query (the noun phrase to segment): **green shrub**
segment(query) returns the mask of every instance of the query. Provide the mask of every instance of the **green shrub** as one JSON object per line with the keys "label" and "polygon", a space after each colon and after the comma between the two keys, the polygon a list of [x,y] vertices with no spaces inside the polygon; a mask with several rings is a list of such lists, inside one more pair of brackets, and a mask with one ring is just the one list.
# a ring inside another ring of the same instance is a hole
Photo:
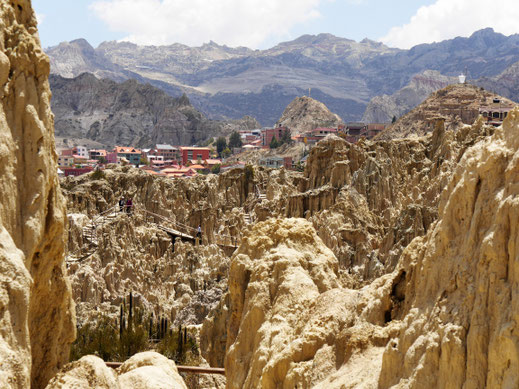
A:
{"label": "green shrub", "polygon": [[214,165],[211,169],[211,173],[215,174],[219,174],[221,169],[221,165],[219,164]]}
{"label": "green shrub", "polygon": [[96,180],[105,179],[105,175],[104,171],[100,170],[96,170],[91,173],[91,178],[92,180]]}

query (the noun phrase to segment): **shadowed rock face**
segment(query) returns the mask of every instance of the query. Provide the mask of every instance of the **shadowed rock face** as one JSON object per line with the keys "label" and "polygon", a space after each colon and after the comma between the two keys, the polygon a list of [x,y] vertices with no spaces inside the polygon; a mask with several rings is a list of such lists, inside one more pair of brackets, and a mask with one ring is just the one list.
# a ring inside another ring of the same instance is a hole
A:
{"label": "shadowed rock face", "polygon": [[68,359],[69,346],[75,336],[75,313],[63,260],[64,246],[65,204],[59,188],[54,140],[53,116],[50,109],[49,60],[40,49],[36,26],[36,19],[29,0],[15,0],[0,3],[0,80],[2,99],[0,107],[0,185],[2,192],[0,199],[0,297],[0,325],[2,334],[0,342],[0,386],[7,388],[43,388],[47,382]]}
{"label": "shadowed rock face", "polygon": [[60,139],[88,139],[110,147],[117,145],[133,145],[137,147],[151,147],[158,143],[178,145],[193,145],[218,135],[226,135],[235,129],[259,128],[259,124],[253,118],[243,118],[243,120],[220,122],[209,120],[192,106],[188,98],[184,95],[178,98],[172,97],[156,87],[133,80],[129,80],[121,83],[106,79],[100,80],[90,73],[84,73],[73,79],[67,79],[53,74],[50,78],[50,84],[53,92],[52,109],[55,116],[56,136]]}

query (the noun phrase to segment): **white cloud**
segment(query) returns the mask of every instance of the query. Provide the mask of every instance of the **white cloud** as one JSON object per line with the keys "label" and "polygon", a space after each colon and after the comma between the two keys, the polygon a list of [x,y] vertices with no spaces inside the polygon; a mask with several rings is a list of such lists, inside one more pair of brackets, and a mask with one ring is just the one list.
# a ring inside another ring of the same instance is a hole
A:
{"label": "white cloud", "polygon": [[36,13],[36,18],[39,26],[44,22],[46,15],[40,13]]}
{"label": "white cloud", "polygon": [[112,30],[129,34],[123,39],[139,44],[148,44],[160,45],[178,42],[190,45],[199,45],[210,40],[231,46],[257,47],[267,39],[287,37],[291,28],[297,24],[320,17],[318,6],[323,0],[153,0],[96,0],[90,7],[98,17],[104,21]]}
{"label": "white cloud", "polygon": [[437,0],[433,5],[420,7],[409,23],[402,26],[394,27],[380,40],[392,47],[408,48],[421,43],[430,43],[453,38],[457,36],[468,36],[477,30],[491,26],[495,31],[509,35],[519,32],[518,22],[519,18],[519,4],[517,0]]}

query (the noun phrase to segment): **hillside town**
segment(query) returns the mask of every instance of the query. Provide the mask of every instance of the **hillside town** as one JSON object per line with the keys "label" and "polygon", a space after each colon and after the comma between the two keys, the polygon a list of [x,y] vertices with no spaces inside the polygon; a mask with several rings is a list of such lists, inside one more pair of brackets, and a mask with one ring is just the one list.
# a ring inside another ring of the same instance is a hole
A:
{"label": "hillside town", "polygon": [[[150,174],[172,178],[185,177],[191,177],[201,174],[218,173],[234,168],[243,168],[246,163],[239,160],[226,161],[231,155],[240,157],[244,153],[257,150],[273,150],[284,144],[304,144],[306,153],[316,144],[330,134],[341,136],[351,143],[355,143],[362,138],[371,139],[386,128],[389,124],[370,124],[351,122],[333,128],[319,127],[293,136],[290,128],[283,126],[251,130],[243,130],[236,132],[240,139],[233,145],[228,138],[222,150],[218,150],[218,139],[213,139],[207,147],[191,146],[175,146],[167,144],[157,144],[150,148],[139,148],[128,146],[115,146],[112,150],[102,149],[92,149],[79,145],[69,148],[58,149],[58,161],[59,169],[58,173],[62,176],[78,176],[92,171],[96,169],[102,169],[108,164],[130,165],[143,170]],[[295,169],[298,162],[305,163],[304,156],[297,160],[292,157],[270,155],[260,159],[258,164],[266,167],[277,168],[283,167],[290,170]]]}

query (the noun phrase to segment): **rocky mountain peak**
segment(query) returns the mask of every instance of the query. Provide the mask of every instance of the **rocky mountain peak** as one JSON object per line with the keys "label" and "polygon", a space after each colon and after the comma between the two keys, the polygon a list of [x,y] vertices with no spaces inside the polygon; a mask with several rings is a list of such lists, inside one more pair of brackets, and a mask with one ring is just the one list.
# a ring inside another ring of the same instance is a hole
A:
{"label": "rocky mountain peak", "polygon": [[[79,48],[85,51],[94,51],[94,49],[87,40],[83,38],[79,38],[79,39],[74,40],[69,43],[71,45]],[[67,45],[67,43],[68,42],[63,42],[59,44],[62,45]]]}
{"label": "rocky mountain peak", "polygon": [[335,127],[342,123],[341,118],[336,114],[331,112],[323,103],[311,98],[307,96],[302,96],[294,99],[285,109],[281,117],[276,124],[276,126],[286,126],[292,130],[292,134],[296,134],[311,130],[320,127]]}

